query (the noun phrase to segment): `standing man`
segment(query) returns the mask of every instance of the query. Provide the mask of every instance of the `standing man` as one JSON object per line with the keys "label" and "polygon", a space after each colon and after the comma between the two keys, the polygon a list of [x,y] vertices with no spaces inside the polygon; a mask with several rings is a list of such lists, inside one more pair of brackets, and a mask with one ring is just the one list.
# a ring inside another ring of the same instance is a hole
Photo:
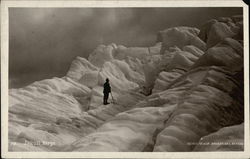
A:
{"label": "standing man", "polygon": [[105,83],[104,84],[104,90],[103,91],[104,95],[103,100],[103,104],[105,105],[110,104],[106,101],[108,101],[109,93],[111,92],[111,88],[109,83],[109,79],[107,78]]}

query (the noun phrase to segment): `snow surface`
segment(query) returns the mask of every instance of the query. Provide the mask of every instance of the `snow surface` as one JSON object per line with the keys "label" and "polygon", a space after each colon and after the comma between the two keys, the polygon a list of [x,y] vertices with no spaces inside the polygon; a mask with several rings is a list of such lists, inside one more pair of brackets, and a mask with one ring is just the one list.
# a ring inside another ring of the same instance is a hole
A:
{"label": "snow surface", "polygon": [[216,132],[203,137],[200,139],[199,143],[212,143],[208,145],[202,144],[200,144],[195,147],[194,151],[240,151],[244,150],[244,124],[241,124],[232,126],[228,127],[225,127]]}
{"label": "snow surface", "polygon": [[[155,45],[147,47],[128,47],[114,44],[98,46],[89,56],[88,60],[79,56],[73,61],[67,74],[61,78],[53,78],[35,82],[23,88],[9,90],[9,151],[104,151],[143,152],[161,151],[165,152],[196,151],[242,151],[245,145],[200,145],[196,143],[205,142],[235,142],[240,143],[244,140],[243,63],[243,29],[242,16],[234,16],[229,18],[225,17],[208,21],[199,29],[185,26],[170,28],[159,32],[158,41]],[[110,105],[102,105],[103,96],[102,89],[105,78],[109,78],[112,89],[112,94],[109,99]]]}

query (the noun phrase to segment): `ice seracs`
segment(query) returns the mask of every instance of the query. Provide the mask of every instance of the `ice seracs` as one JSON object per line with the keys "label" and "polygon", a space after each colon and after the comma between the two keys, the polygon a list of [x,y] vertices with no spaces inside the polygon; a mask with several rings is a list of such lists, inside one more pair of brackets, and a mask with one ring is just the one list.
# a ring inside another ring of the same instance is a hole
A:
{"label": "ice seracs", "polygon": [[222,40],[226,38],[235,38],[238,40],[243,39],[243,35],[242,16],[233,16],[231,20],[231,18],[226,18],[224,17],[216,19],[213,19],[207,22],[202,26],[201,31],[199,34],[199,37],[204,41],[207,43],[207,48],[208,48],[212,47],[218,43]]}
{"label": "ice seracs", "polygon": [[160,32],[160,33],[162,37],[162,46],[161,53],[164,54],[165,50],[169,49],[169,47],[176,46],[180,48],[187,45],[193,45],[197,47],[202,50],[205,50],[206,48],[206,43],[201,40],[198,36],[199,32],[199,29],[195,28],[182,26],[183,27],[176,27],[170,28]]}
{"label": "ice seracs", "polygon": [[[78,56],[72,63],[66,75],[61,78],[53,78],[35,82],[23,88],[9,90],[9,151],[116,151],[120,152],[145,151],[177,152],[188,151],[236,151],[243,150],[244,130],[244,109],[243,34],[243,27],[242,16],[224,17],[208,21],[199,29],[185,26],[169,28],[159,32],[156,44],[148,47],[129,47],[114,44],[100,45],[89,55],[88,60]],[[114,99],[110,96],[109,100],[111,104],[102,106],[103,94],[103,84],[106,78],[109,78]],[[221,142],[238,143],[238,145],[196,145],[200,142]]]}

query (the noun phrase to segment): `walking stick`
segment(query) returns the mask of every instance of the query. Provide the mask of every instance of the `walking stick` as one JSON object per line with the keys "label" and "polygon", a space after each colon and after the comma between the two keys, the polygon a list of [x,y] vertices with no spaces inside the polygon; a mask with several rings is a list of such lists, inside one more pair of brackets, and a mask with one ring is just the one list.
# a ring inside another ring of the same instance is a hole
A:
{"label": "walking stick", "polygon": [[112,93],[113,92],[110,92],[112,99],[113,103],[115,103]]}

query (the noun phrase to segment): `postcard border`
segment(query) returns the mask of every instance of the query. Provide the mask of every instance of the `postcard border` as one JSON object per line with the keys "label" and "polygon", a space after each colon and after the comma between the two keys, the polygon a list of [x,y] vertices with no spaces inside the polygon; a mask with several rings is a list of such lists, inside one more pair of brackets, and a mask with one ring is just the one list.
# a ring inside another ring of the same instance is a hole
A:
{"label": "postcard border", "polygon": [[[221,0],[201,0],[203,1],[195,0],[190,1],[180,0],[157,0],[153,1],[133,0],[113,1],[115,0],[105,1],[96,0],[86,1],[67,1],[63,0],[59,1],[7,1],[3,0],[1,4],[1,76],[1,123],[1,128],[2,132],[1,141],[2,157],[7,158],[59,158],[130,158],[195,158],[237,158],[241,157],[246,158],[250,157],[249,152],[249,113],[249,48],[249,39],[248,35],[249,31],[248,12],[249,14],[248,7],[243,1],[235,0],[229,0],[225,1]],[[8,152],[8,78],[8,54],[9,38],[8,21],[9,23],[8,14],[8,7],[61,7],[59,8],[67,7],[81,8],[82,7],[243,7],[244,23],[244,79],[245,83],[244,92],[245,109],[244,128],[245,132],[244,147],[244,152],[172,152],[128,152],[124,153],[120,152]]]}

